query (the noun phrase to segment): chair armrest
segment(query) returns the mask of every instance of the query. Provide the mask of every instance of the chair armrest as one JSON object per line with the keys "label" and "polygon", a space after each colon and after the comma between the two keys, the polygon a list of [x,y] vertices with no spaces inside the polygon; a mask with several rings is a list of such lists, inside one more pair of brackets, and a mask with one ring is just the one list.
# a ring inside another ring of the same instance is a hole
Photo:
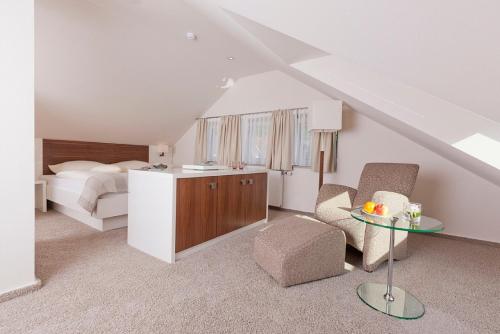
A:
{"label": "chair armrest", "polygon": [[356,189],[347,186],[332,184],[324,184],[321,188],[318,195],[316,204],[315,213],[316,217],[321,220],[330,223],[336,220],[349,218],[350,216],[349,212],[352,207],[352,204],[357,193]]}

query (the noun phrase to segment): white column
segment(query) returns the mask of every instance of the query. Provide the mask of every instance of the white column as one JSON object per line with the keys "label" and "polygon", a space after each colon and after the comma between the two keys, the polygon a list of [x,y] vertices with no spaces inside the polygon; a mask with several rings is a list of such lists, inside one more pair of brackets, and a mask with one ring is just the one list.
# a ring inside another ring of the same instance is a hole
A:
{"label": "white column", "polygon": [[28,287],[36,283],[34,272],[34,110],[34,7],[33,0],[1,0],[0,5],[0,109],[0,296],[14,290]]}

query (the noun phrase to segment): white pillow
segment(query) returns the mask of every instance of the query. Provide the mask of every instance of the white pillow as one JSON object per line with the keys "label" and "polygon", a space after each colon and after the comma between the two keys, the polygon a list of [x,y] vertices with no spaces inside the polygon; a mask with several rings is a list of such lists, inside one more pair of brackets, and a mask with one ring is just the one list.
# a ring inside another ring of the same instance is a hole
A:
{"label": "white pillow", "polygon": [[51,171],[56,174],[63,171],[67,171],[71,170],[73,171],[77,170],[84,171],[88,171],[95,167],[103,164],[98,162],[92,161],[85,161],[77,160],[75,161],[69,161],[54,165],[50,165],[48,166]]}
{"label": "white pillow", "polygon": [[118,166],[121,168],[122,172],[126,172],[130,169],[138,169],[149,166],[149,163],[142,161],[134,160],[130,160],[132,161],[125,161],[112,164]]}
{"label": "white pillow", "polygon": [[121,166],[120,168],[119,166],[112,164],[104,164],[92,168],[91,171],[96,172],[114,173],[118,173],[122,172]]}

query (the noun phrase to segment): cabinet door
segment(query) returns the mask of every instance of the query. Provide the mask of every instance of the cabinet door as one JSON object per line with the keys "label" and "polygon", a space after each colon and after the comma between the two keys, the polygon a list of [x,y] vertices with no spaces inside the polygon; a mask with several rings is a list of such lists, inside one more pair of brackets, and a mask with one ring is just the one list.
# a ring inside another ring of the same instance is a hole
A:
{"label": "cabinet door", "polygon": [[250,174],[244,175],[247,181],[246,190],[247,194],[246,215],[246,225],[251,224],[266,218],[267,210],[267,173],[260,173],[256,174]]}
{"label": "cabinet door", "polygon": [[216,209],[217,205],[217,177],[201,177],[199,178],[186,178],[177,180],[176,217],[176,252],[178,252],[209,240],[215,238],[217,234],[217,227],[216,223],[217,217]]}
{"label": "cabinet door", "polygon": [[218,177],[218,183],[219,187],[218,192],[217,219],[217,235],[219,236],[228,233],[245,225],[245,198],[246,194],[245,189],[245,175],[230,175],[228,176],[222,176]]}

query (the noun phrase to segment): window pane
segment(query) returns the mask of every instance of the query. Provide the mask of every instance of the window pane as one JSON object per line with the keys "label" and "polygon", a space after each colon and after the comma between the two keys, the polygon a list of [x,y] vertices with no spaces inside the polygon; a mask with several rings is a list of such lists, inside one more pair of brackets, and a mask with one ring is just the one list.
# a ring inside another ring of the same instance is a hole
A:
{"label": "window pane", "polygon": [[293,165],[298,166],[311,166],[311,135],[308,130],[308,124],[307,120],[308,114],[307,109],[303,109],[294,111],[293,115],[294,123],[294,154]]}
{"label": "window pane", "polygon": [[206,161],[213,162],[217,161],[218,140],[219,138],[219,118],[213,118],[211,119],[207,119],[207,154]]}
{"label": "window pane", "polygon": [[264,165],[266,160],[267,145],[270,122],[271,117],[270,114],[261,114],[257,115],[246,115],[242,117],[242,156],[243,162],[252,165]]}

